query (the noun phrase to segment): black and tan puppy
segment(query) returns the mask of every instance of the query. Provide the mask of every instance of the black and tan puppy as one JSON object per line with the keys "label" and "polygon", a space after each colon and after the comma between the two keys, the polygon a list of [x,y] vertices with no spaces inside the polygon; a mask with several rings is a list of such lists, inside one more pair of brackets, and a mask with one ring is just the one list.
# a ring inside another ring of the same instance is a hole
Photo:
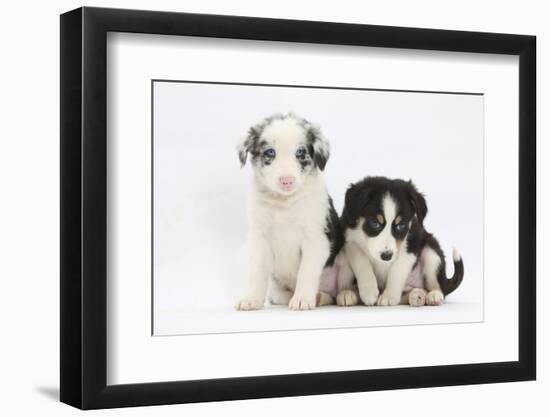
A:
{"label": "black and tan puppy", "polygon": [[345,205],[341,219],[345,234],[345,255],[351,268],[342,268],[338,276],[339,292],[337,299],[338,305],[353,305],[359,303],[359,297],[365,305],[393,306],[402,303],[414,306],[429,305],[442,305],[445,296],[455,290],[462,282],[464,270],[462,259],[456,248],[453,252],[455,274],[449,280],[445,274],[445,257],[435,237],[424,229],[423,222],[427,212],[426,200],[411,181],[394,180],[383,177],[368,177],[348,187],[345,198]]}

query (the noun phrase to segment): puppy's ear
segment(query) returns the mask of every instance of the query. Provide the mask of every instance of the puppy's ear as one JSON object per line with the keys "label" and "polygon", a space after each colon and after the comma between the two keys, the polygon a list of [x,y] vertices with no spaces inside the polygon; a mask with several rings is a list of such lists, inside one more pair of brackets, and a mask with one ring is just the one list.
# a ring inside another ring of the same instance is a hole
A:
{"label": "puppy's ear", "polygon": [[241,140],[237,146],[237,149],[238,157],[242,168],[245,164],[247,159],[247,155],[250,147],[250,142],[248,136],[244,136]]}
{"label": "puppy's ear", "polygon": [[369,185],[367,180],[363,180],[363,181],[350,185],[347,190],[345,196],[345,203],[341,218],[342,222],[349,227],[355,227],[361,214],[361,210],[366,206],[369,200],[371,192],[371,188]]}
{"label": "puppy's ear", "polygon": [[316,165],[323,172],[330,155],[330,145],[328,141],[324,136],[321,131],[319,127],[313,125],[308,122],[306,125],[308,144],[310,145],[310,149],[312,153],[312,157]]}
{"label": "puppy's ear", "polygon": [[257,141],[260,135],[261,131],[258,125],[255,125],[250,128],[246,136],[242,138],[237,147],[238,156],[242,168],[245,164],[247,159],[247,154],[252,151],[254,145]]}
{"label": "puppy's ear", "polygon": [[422,226],[428,210],[426,201],[424,196],[418,191],[416,187],[410,179],[408,185],[408,192],[410,201],[413,206],[419,222]]}

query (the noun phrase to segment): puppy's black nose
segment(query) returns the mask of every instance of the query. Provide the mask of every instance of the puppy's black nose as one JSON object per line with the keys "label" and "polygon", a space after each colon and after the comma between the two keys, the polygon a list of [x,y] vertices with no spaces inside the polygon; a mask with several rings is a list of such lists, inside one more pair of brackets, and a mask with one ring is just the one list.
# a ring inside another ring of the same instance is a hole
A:
{"label": "puppy's black nose", "polygon": [[393,253],[392,251],[384,251],[386,252],[382,252],[380,256],[383,261],[388,261],[392,259]]}

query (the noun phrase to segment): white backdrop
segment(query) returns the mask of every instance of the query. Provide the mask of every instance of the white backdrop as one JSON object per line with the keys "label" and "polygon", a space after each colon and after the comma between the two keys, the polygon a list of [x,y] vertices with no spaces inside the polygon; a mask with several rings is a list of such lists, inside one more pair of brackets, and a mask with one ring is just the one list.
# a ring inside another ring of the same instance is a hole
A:
{"label": "white backdrop", "polygon": [[[343,327],[373,325],[478,321],[483,320],[483,196],[484,118],[483,95],[446,94],[307,88],[302,88],[185,83],[155,81],[153,90],[154,112],[154,335],[304,328]],[[346,186],[368,175],[383,175],[413,180],[427,196],[429,211],[425,226],[436,235],[448,255],[448,276],[453,274],[451,245],[458,247],[465,260],[466,273],[463,285],[448,300],[443,308],[410,309],[401,307],[374,312],[370,309],[331,309],[332,318],[325,307],[323,315],[293,315],[293,321],[280,308],[277,315],[237,312],[231,307],[245,291],[246,261],[246,211],[251,171],[249,165],[241,171],[234,146],[252,124],[277,111],[284,112],[293,111],[319,124],[331,142],[332,150],[325,172],[326,181],[337,211],[341,212]]]}
{"label": "white backdrop", "polygon": [[[59,41],[58,14],[83,4],[73,0],[54,2],[7,3],[2,11],[9,17],[0,28],[2,47],[8,60],[0,69],[3,79],[11,81],[4,85],[1,104],[4,111],[2,147],[0,169],[5,204],[0,205],[2,262],[0,271],[3,278],[4,297],[0,307],[3,329],[3,342],[0,348],[3,377],[0,382],[0,389],[5,393],[0,408],[5,415],[42,414],[68,416],[82,415],[80,411],[58,403],[59,353],[59,271],[58,230],[59,196],[58,141]],[[548,112],[550,84],[539,75],[548,71],[550,54],[548,46],[550,35],[545,4],[534,0],[506,3],[497,0],[482,2],[471,0],[444,2],[429,0],[385,2],[359,2],[343,0],[337,3],[314,3],[280,0],[276,2],[259,2],[252,0],[190,0],[184,3],[173,0],[101,0],[88,0],[87,5],[291,18],[480,31],[536,34],[538,38],[538,112],[539,161],[550,159],[550,147],[539,139],[548,137],[548,122],[540,116]],[[441,411],[450,417],[484,413],[515,415],[531,412],[542,414],[549,411],[546,396],[549,389],[550,362],[541,355],[538,368],[539,380],[535,382],[346,394],[247,401],[96,411],[97,416],[179,416],[184,413],[196,416],[288,415],[304,412],[325,416],[335,415],[345,409],[363,411],[373,414],[386,413],[424,416],[428,406]],[[539,262],[538,318],[550,316],[549,304],[541,296],[550,290],[547,277],[550,273],[550,264]],[[539,163],[539,213],[550,210],[549,192],[550,167]],[[539,237],[538,260],[549,251],[550,223],[547,216],[541,216],[538,223]],[[543,320],[538,320],[538,352],[548,352],[550,330]],[[25,30],[21,29],[20,16],[25,16]],[[33,95],[20,94],[22,85]]]}

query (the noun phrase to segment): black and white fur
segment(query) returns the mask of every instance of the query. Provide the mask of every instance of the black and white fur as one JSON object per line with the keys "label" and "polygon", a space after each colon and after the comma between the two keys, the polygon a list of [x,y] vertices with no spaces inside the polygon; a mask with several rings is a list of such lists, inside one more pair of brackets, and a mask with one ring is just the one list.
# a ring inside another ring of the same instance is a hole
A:
{"label": "black and white fur", "polygon": [[456,248],[453,252],[455,274],[449,280],[445,274],[445,257],[435,237],[424,229],[423,222],[427,213],[427,205],[424,197],[416,188],[412,181],[394,180],[383,177],[368,177],[348,187],[345,198],[345,205],[341,219],[346,239],[344,250],[346,258],[351,268],[342,268],[338,277],[339,292],[337,300],[338,305],[353,305],[358,303],[360,299],[366,305],[392,306],[399,304],[409,304],[413,306],[430,305],[442,305],[445,296],[454,291],[462,282],[464,270],[462,259]]}
{"label": "black and white fur", "polygon": [[[305,119],[290,113],[270,116],[251,128],[238,147],[240,163],[244,165],[249,154],[253,169],[253,182],[249,208],[249,226],[248,233],[249,265],[246,294],[236,305],[237,310],[253,310],[263,308],[266,296],[271,304],[286,305],[293,310],[303,310],[312,309],[319,305],[332,303],[336,292],[336,273],[335,259],[343,245],[343,233],[331,199],[327,191],[322,174],[330,154],[329,143],[318,128]],[[323,282],[333,280],[334,292],[320,290]]]}

